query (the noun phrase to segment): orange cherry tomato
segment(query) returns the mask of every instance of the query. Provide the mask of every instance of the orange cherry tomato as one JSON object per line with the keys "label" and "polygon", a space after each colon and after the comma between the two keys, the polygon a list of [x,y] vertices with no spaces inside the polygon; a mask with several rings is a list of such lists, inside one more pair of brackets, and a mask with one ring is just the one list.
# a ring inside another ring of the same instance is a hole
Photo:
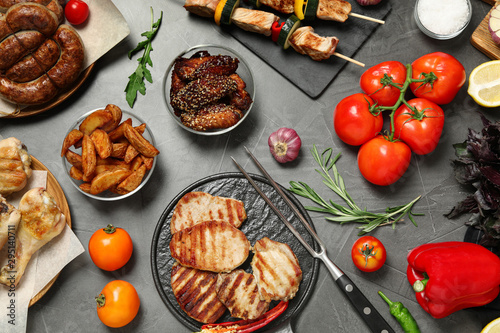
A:
{"label": "orange cherry tomato", "polygon": [[99,229],[90,238],[88,247],[90,256],[95,265],[100,268],[107,271],[114,271],[124,266],[130,260],[133,250],[133,243],[131,237],[124,229],[115,227],[110,224],[105,228]]}
{"label": "orange cherry tomato", "polygon": [[357,268],[365,272],[372,272],[377,270],[381,268],[384,264],[386,260],[386,250],[383,244],[376,238],[372,236],[362,236],[356,240],[352,247],[351,254],[353,262]]}
{"label": "orange cherry tomato", "polygon": [[95,298],[97,303],[97,313],[100,320],[107,326],[115,328],[122,327],[130,323],[134,319],[138,312],[140,305],[140,300],[137,292],[133,285],[126,281],[120,280],[115,280],[110,282],[104,287],[99,296]]}

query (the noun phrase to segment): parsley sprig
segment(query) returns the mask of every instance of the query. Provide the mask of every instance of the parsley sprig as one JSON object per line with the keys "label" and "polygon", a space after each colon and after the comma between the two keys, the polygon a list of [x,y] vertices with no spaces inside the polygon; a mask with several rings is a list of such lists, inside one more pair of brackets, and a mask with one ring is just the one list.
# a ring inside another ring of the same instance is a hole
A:
{"label": "parsley sprig", "polygon": [[130,107],[132,108],[137,97],[137,92],[140,92],[144,96],[146,92],[146,88],[144,79],[151,83],[153,83],[152,75],[147,66],[153,67],[153,63],[150,56],[151,51],[153,51],[152,42],[160,27],[163,15],[163,11],[161,12],[160,17],[155,23],[154,21],[153,9],[151,6],[151,30],[140,34],[146,38],[146,40],[139,42],[137,46],[127,54],[130,60],[134,54],[144,49],[143,56],[137,59],[139,64],[136,70],[129,77],[129,81],[125,89],[126,95],[126,99]]}
{"label": "parsley sprig", "polygon": [[[422,215],[413,213],[412,209],[414,205],[420,198],[420,196],[407,204],[399,206],[386,208],[385,213],[373,213],[359,208],[347,191],[344,181],[336,166],[336,162],[340,157],[340,153],[332,158],[332,148],[328,148],[320,155],[316,147],[314,145],[311,151],[314,158],[321,168],[316,170],[323,178],[323,183],[345,201],[348,206],[347,208],[330,200],[327,202],[310,187],[306,183],[291,181],[291,186],[290,191],[298,195],[311,200],[319,206],[305,206],[306,210],[330,214],[334,217],[326,217],[327,220],[343,224],[351,222],[364,224],[357,228],[361,229],[359,235],[363,235],[372,231],[379,226],[390,225],[394,228],[396,223],[402,221],[406,215],[414,225],[417,226],[413,216]],[[329,173],[333,174],[333,178]]]}

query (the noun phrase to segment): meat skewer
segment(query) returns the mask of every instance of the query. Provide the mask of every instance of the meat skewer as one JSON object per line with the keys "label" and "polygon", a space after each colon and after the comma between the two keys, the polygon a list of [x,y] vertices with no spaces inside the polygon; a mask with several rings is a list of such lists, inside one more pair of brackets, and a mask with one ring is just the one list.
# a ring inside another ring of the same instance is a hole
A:
{"label": "meat skewer", "polygon": [[[316,61],[327,59],[333,55],[358,65],[364,68],[364,64],[341,54],[335,51],[339,41],[337,37],[322,37],[315,33],[313,27],[304,27],[299,32],[290,36],[290,44],[298,53],[304,54],[309,56]],[[255,10],[243,8],[235,8],[231,15],[231,22],[244,30],[259,33],[267,36],[271,35],[272,27],[274,23],[279,21],[279,17],[271,13],[259,10]],[[186,0],[184,8],[194,14],[206,17],[211,17],[208,15],[216,15],[217,6],[214,7],[214,0]],[[294,43],[291,43],[292,38]]]}

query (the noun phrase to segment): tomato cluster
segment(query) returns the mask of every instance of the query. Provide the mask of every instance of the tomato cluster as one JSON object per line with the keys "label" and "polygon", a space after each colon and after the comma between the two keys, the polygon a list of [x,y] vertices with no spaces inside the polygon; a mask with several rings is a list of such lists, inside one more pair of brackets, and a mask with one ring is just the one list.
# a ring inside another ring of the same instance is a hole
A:
{"label": "tomato cluster", "polygon": [[[466,81],[466,73],[462,64],[451,55],[441,52],[434,52],[416,59],[412,64],[404,65],[398,61],[386,61],[371,67],[363,73],[360,79],[360,86],[363,92],[348,96],[338,103],[334,112],[334,129],[341,140],[350,145],[361,146],[358,152],[358,166],[362,175],[370,182],[377,185],[390,185],[400,179],[409,166],[412,152],[421,155],[428,154],[435,149],[440,139],[444,124],[444,112],[440,106],[451,102]],[[390,129],[382,134],[383,124],[383,114],[388,114],[390,121]],[[407,100],[405,94],[410,89],[415,98]]]}

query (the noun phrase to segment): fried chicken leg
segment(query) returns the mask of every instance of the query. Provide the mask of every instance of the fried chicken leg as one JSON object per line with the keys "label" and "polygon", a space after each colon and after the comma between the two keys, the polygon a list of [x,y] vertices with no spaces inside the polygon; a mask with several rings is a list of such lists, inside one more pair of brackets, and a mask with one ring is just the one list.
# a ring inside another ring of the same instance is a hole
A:
{"label": "fried chicken leg", "polygon": [[14,236],[16,230],[21,218],[20,212],[14,207],[8,203],[4,197],[0,195],[0,250],[8,240],[9,236]]}
{"label": "fried chicken leg", "polygon": [[55,237],[60,234],[65,225],[65,219],[54,199],[51,195],[42,188],[34,188],[25,193],[20,202],[19,207],[21,214],[21,221],[16,234],[15,258],[9,258],[9,262],[0,270],[0,283],[7,285],[18,284],[33,254]]}

